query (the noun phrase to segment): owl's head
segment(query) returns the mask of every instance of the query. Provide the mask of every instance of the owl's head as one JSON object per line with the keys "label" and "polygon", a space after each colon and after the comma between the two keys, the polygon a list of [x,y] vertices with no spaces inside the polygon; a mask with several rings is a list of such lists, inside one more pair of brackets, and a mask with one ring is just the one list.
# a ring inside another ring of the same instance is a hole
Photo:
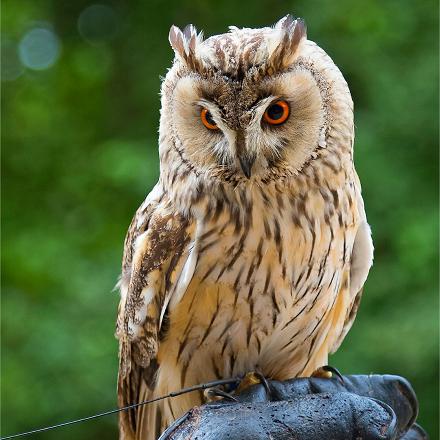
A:
{"label": "owl's head", "polygon": [[173,25],[168,38],[175,53],[175,60],[162,85],[162,105],[160,129],[160,152],[162,169],[167,167],[170,154],[182,163],[175,166],[188,168],[185,172],[211,179],[220,178],[235,185],[254,180],[271,180],[299,173],[307,163],[317,157],[320,149],[325,149],[336,125],[347,151],[351,149],[352,135],[352,103],[346,82],[330,58],[314,43],[307,40],[305,23],[288,15],[271,27],[255,29],[231,27],[228,33],[204,39],[191,24],[182,31]]}

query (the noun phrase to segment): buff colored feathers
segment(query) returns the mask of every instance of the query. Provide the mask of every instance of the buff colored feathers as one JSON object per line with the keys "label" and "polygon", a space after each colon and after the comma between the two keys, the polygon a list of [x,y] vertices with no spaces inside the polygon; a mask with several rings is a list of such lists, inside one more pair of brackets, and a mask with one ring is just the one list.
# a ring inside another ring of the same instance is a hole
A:
{"label": "buff colored feathers", "polygon": [[[116,330],[120,343],[118,394],[120,405],[128,405],[198,383],[239,375],[258,369],[268,377],[281,380],[310,374],[317,368],[327,363],[328,355],[337,349],[353,322],[373,257],[372,241],[353,159],[353,104],[346,81],[329,56],[307,37],[304,21],[286,16],[273,27],[254,29],[231,27],[230,32],[204,39],[191,24],[182,31],[173,25],[168,38],[175,53],[174,63],[163,82],[159,139],[160,180],[136,213],[126,237],[120,286],[121,296]],[[190,408],[203,402],[202,394],[192,393],[120,414],[120,439],[156,439],[168,425]],[[262,117],[268,109],[278,118],[276,104],[281,99],[289,108],[289,117],[278,125],[269,125]],[[202,111],[219,128],[211,131],[201,120]]]}

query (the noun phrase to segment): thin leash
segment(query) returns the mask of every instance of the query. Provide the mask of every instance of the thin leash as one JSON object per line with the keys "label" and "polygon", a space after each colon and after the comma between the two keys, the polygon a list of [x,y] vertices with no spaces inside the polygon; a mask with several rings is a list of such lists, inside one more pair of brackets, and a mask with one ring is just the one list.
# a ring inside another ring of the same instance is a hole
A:
{"label": "thin leash", "polygon": [[223,379],[196,385],[176,391],[170,393],[166,395],[116,409],[114,409],[93,415],[74,420],[68,421],[54,425],[36,429],[29,431],[1,437],[0,440],[4,440],[26,436],[59,428],[66,426],[80,423],[128,410],[169,398],[175,397],[184,394],[195,391],[203,390],[209,388],[238,382],[242,378],[232,378],[228,379]]}

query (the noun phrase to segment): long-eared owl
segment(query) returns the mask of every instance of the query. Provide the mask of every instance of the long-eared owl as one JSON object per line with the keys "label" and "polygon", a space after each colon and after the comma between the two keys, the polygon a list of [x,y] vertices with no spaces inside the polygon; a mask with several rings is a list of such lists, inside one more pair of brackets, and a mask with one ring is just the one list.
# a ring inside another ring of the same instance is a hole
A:
{"label": "long-eared owl", "polygon": [[[230,27],[230,32],[205,39],[190,25],[182,31],[173,25],[169,38],[176,57],[162,84],[159,148],[161,178],[138,210],[127,233],[120,284],[121,296],[116,332],[120,342],[119,402],[122,407],[202,382],[234,376],[258,369],[267,377],[281,380],[309,374],[327,362],[328,354],[336,350],[353,323],[374,253],[359,182],[353,163],[353,104],[346,80],[328,55],[306,36],[305,22],[287,15],[272,27],[254,29]],[[120,423],[121,439],[156,439],[164,428],[190,408],[203,402],[203,394],[194,392],[122,413]]]}

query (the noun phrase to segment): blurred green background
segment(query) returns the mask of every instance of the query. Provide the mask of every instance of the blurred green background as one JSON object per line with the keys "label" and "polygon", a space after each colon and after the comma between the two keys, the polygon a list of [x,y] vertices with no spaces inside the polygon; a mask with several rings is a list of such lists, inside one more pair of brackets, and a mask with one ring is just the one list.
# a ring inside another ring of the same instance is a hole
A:
{"label": "blurred green background", "polygon": [[[112,290],[118,276],[124,236],[132,215],[158,177],[157,131],[158,127],[160,75],[164,75],[174,57],[167,40],[170,25],[194,23],[208,35],[225,32],[228,25],[255,27],[271,24],[288,12],[306,18],[309,36],[329,53],[347,78],[353,94],[357,132],[355,156],[377,251],[356,323],[331,363],[345,373],[394,373],[409,378],[421,399],[420,421],[435,439],[438,435],[438,220],[437,191],[438,141],[437,2],[431,0],[416,2],[412,0],[272,1],[267,0],[110,2],[6,0],[2,2],[2,147],[2,431],[4,435],[109,409],[116,406],[117,343],[113,336],[118,294]],[[76,439],[117,438],[117,418],[112,416],[34,437],[47,439]]]}

